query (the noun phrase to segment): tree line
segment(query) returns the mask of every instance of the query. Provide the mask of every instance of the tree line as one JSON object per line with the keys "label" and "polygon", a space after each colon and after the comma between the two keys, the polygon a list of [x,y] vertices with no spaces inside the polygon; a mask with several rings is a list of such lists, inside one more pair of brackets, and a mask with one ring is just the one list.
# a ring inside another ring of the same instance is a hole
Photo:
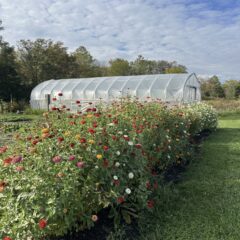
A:
{"label": "tree line", "polygon": [[219,98],[234,99],[238,99],[240,96],[240,81],[238,80],[228,80],[223,83],[222,84],[217,76],[214,76],[206,80],[200,79],[201,81],[201,86],[202,98],[206,100],[211,99]]}
{"label": "tree line", "polygon": [[[18,42],[17,47],[9,46],[11,45],[0,37],[0,99],[7,101],[13,99],[18,100],[25,99],[27,100],[33,87],[46,80],[53,79],[75,78],[90,77],[113,76],[138,75],[147,74],[172,73],[186,73],[188,68],[175,62],[170,62],[162,60],[149,60],[140,55],[133,61],[129,61],[121,58],[111,59],[108,63],[104,64],[95,59],[87,49],[83,46],[78,47],[75,51],[69,52],[62,42],[55,42],[51,39],[21,40]],[[0,30],[3,29],[0,21]]]}

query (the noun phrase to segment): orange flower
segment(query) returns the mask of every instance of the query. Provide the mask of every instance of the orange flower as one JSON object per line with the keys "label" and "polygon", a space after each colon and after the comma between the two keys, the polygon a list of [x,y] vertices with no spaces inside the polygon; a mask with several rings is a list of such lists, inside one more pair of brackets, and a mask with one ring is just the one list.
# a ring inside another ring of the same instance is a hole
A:
{"label": "orange flower", "polygon": [[50,133],[49,132],[49,128],[45,128],[41,130],[42,134]]}
{"label": "orange flower", "polygon": [[98,154],[96,155],[97,159],[102,159],[102,155],[100,154]]}

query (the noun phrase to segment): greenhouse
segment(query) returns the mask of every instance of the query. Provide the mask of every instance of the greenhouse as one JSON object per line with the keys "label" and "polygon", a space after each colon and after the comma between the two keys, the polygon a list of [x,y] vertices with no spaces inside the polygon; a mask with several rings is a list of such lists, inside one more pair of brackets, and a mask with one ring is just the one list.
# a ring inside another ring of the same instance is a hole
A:
{"label": "greenhouse", "polygon": [[146,75],[128,76],[106,77],[87,78],[69,79],[49,80],[41,83],[32,90],[30,102],[33,109],[49,109],[49,107],[54,106],[61,105],[72,110],[76,109],[79,105],[87,102],[91,102],[95,103],[101,101],[108,102],[119,99],[126,96],[137,97],[141,100],[145,100],[150,97],[152,99],[159,99],[166,102],[175,103],[193,103],[191,102],[201,101],[200,82],[194,73],[192,74],[166,74]]}

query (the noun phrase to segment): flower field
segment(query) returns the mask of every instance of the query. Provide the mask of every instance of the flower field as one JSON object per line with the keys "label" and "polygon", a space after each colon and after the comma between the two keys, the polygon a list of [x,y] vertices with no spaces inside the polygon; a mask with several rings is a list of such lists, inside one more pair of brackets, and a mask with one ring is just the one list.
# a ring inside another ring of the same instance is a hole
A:
{"label": "flower field", "polygon": [[145,209],[154,211],[155,202],[159,197],[158,190],[163,182],[163,175],[166,170],[177,165],[184,165],[193,155],[192,138],[204,130],[215,130],[217,125],[217,115],[208,105],[202,104],[187,106],[180,106],[167,107],[161,101],[141,102],[136,100],[126,99],[122,101],[114,102],[107,107],[94,108],[90,102],[89,107],[85,113],[72,114],[55,106],[51,112],[44,113],[45,122],[32,124],[25,129],[21,129],[15,136],[14,144],[7,146],[0,146],[0,199],[1,203],[0,214],[0,237],[4,240],[46,239],[50,236],[61,236],[72,230],[83,230],[87,228],[91,228],[98,219],[99,211],[107,207],[111,207],[110,214],[116,226],[123,220],[128,223],[137,218],[139,212]]}

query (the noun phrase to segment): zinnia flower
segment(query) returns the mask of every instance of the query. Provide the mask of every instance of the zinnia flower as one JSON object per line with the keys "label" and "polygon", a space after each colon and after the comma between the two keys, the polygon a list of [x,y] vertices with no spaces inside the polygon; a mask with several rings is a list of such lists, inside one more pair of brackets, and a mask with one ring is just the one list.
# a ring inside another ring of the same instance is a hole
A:
{"label": "zinnia flower", "polygon": [[126,194],[131,194],[131,189],[127,188],[125,190]]}
{"label": "zinnia flower", "polygon": [[58,163],[62,160],[61,156],[56,156],[55,157],[54,156],[52,160],[54,163]]}
{"label": "zinnia flower", "polygon": [[133,179],[134,177],[134,175],[131,171],[128,175],[129,179]]}
{"label": "zinnia flower", "polygon": [[102,159],[102,155],[100,154],[98,154],[96,155],[97,159]]}
{"label": "zinnia flower", "polygon": [[38,223],[40,229],[44,229],[47,225],[47,221],[44,219],[40,219],[39,221],[39,225]]}
{"label": "zinnia flower", "polygon": [[92,218],[91,218],[93,222],[96,222],[98,220],[98,216],[96,215],[92,215]]}
{"label": "zinnia flower", "polygon": [[78,168],[83,169],[85,164],[85,163],[81,161],[82,162],[77,162],[76,165]]}
{"label": "zinnia flower", "polygon": [[118,197],[117,199],[117,203],[121,204],[122,203],[125,201],[124,197],[120,196],[122,197]]}
{"label": "zinnia flower", "polygon": [[74,155],[70,155],[72,156],[69,156],[69,161],[71,161],[75,160],[75,156]]}
{"label": "zinnia flower", "polygon": [[148,200],[147,203],[147,207],[151,209],[152,208],[154,207],[154,200]]}
{"label": "zinnia flower", "polygon": [[16,164],[14,163],[18,163],[22,161],[22,156],[15,156],[14,158],[13,156],[11,163]]}
{"label": "zinnia flower", "polygon": [[13,239],[8,236],[7,236],[2,239],[4,240],[11,240]]}

